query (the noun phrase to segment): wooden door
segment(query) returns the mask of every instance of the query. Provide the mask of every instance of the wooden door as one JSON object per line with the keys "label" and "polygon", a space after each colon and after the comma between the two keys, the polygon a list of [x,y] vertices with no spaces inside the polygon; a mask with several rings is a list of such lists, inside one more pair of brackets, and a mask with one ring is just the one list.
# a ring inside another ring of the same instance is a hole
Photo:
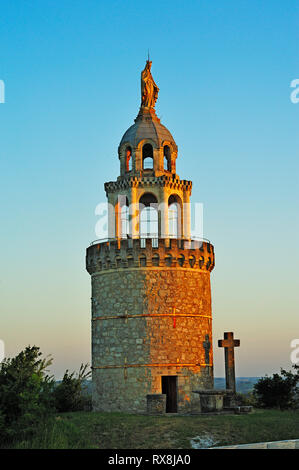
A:
{"label": "wooden door", "polygon": [[176,413],[177,411],[177,376],[162,376],[162,393],[167,395],[166,396],[166,412],[169,413]]}

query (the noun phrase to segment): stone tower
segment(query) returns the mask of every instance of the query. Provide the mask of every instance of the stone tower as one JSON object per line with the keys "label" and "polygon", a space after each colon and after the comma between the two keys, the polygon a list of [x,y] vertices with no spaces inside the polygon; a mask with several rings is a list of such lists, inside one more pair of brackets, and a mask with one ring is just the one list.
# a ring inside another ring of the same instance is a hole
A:
{"label": "stone tower", "polygon": [[192,182],[180,179],[176,172],[177,146],[169,130],[160,123],[154,109],[159,90],[151,74],[151,62],[147,61],[141,76],[141,107],[135,122],[124,134],[119,145],[120,174],[116,181],[104,183],[109,205],[109,231],[107,239],[97,241],[87,248],[86,267],[91,276],[92,290],[92,341],[93,409],[97,411],[124,411],[145,413],[147,406],[147,395],[160,394],[166,395],[166,412],[191,412],[195,396],[193,390],[213,388],[212,320],[210,274],[214,266],[214,250],[210,242],[190,237],[190,199]]}

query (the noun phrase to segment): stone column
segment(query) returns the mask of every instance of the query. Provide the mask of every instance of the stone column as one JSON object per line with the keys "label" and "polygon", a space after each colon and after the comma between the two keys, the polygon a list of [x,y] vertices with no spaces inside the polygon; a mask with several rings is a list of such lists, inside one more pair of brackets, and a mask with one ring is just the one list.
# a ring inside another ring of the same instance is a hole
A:
{"label": "stone column", "polygon": [[171,155],[171,172],[175,174],[176,172],[176,164],[177,152],[175,152],[173,151]]}
{"label": "stone column", "polygon": [[133,186],[132,185],[131,192],[131,198],[129,210],[130,226],[130,234],[132,238],[138,238],[139,236],[139,209],[137,199],[137,188]]}
{"label": "stone column", "polygon": [[112,194],[108,194],[108,238],[115,238],[115,214],[114,199],[115,199]]}
{"label": "stone column", "polygon": [[126,161],[124,153],[124,150],[121,150],[123,151],[119,154],[120,164],[120,175],[125,175],[126,169]]}
{"label": "stone column", "polygon": [[160,148],[156,149],[155,147],[153,150],[153,168],[155,172],[156,172],[160,170]]}
{"label": "stone column", "polygon": [[165,188],[161,188],[161,195],[159,205],[160,222],[159,231],[159,237],[167,239],[169,235],[169,230],[168,209],[168,194]]}
{"label": "stone column", "polygon": [[142,153],[141,149],[136,148],[135,151],[135,171],[141,171],[142,169]]}
{"label": "stone column", "polygon": [[115,236],[117,239],[121,238],[121,205],[118,199],[117,200],[115,206]]}
{"label": "stone column", "polygon": [[191,214],[190,200],[190,196],[189,192],[185,191],[183,194],[183,238],[190,239],[191,233],[191,218],[190,214]]}

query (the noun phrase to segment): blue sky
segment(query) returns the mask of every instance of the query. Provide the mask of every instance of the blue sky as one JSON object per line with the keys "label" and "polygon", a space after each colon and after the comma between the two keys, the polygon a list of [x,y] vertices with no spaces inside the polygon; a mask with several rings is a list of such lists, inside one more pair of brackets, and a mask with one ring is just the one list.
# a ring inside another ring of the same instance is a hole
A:
{"label": "blue sky", "polygon": [[77,370],[81,362],[90,362],[90,279],[84,267],[85,249],[95,237],[95,206],[105,199],[103,182],[114,180],[119,173],[117,148],[123,134],[136,117],[140,102],[140,74],[150,49],[153,76],[160,89],[156,110],[163,124],[169,128],[179,148],[177,171],[181,178],[193,180],[192,201],[204,203],[204,234],[215,246],[216,266],[212,276],[212,292],[214,323],[215,375],[223,375],[223,350],[218,350],[216,341],[226,331],[233,331],[242,342],[237,354],[237,375],[262,375],[290,366],[290,340],[299,337],[298,302],[298,128],[299,106],[290,101],[290,82],[299,76],[299,7],[296,1],[257,0],[219,1],[153,1],[145,3],[134,1],[16,1],[12,0],[1,5],[0,28],[0,79],[5,82],[5,103],[0,105],[0,168],[2,196],[0,304],[1,310],[1,337],[5,342],[7,355],[14,355],[29,343],[39,345],[44,353],[54,355],[53,371],[59,378],[66,368]]}

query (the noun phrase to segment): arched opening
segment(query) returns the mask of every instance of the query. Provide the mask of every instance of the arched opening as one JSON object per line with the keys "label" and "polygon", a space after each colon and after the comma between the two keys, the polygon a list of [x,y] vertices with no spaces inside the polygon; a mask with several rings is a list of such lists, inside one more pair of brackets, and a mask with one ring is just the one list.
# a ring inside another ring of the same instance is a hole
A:
{"label": "arched opening", "polygon": [[159,266],[159,254],[154,254],[152,258],[152,266],[155,267]]}
{"label": "arched opening", "polygon": [[126,148],[125,154],[126,162],[126,170],[127,172],[132,170],[132,150],[130,146],[129,146],[127,147]]}
{"label": "arched opening", "polygon": [[153,148],[151,144],[148,143],[144,145],[142,149],[142,154],[143,170],[149,169],[153,169]]}
{"label": "arched opening", "polygon": [[195,256],[193,255],[192,254],[189,258],[189,264],[191,268],[193,268],[196,262]]}
{"label": "arched opening", "polygon": [[141,267],[145,267],[146,265],[146,258],[143,254],[141,257],[140,255],[139,262],[139,266]]}
{"label": "arched opening", "polygon": [[208,261],[206,265],[207,270],[209,270],[210,267],[212,262],[211,259],[211,257],[208,257]]}
{"label": "arched opening", "polygon": [[140,238],[158,238],[158,207],[157,198],[153,194],[149,193],[144,193],[139,201],[140,226]]}
{"label": "arched opening", "polygon": [[165,257],[165,266],[170,267],[171,267],[172,263],[172,257],[173,256],[169,255]]}
{"label": "arched opening", "polygon": [[127,204],[121,208],[121,238],[127,238],[127,237],[129,234],[129,208]]}
{"label": "arched opening", "polygon": [[164,170],[169,171],[171,171],[171,160],[170,147],[167,145],[165,145],[163,151],[164,149]]}
{"label": "arched opening", "polygon": [[134,259],[133,256],[127,256],[127,259],[128,267],[133,267],[134,263]]}
{"label": "arched opening", "polygon": [[117,203],[115,207],[116,227],[117,238],[118,237],[123,238],[127,238],[129,233],[130,233],[129,222],[129,205],[128,198],[124,195],[120,195],[119,194]]}
{"label": "arched opening", "polygon": [[178,261],[179,266],[183,267],[184,265],[185,258],[183,254],[181,254],[180,256],[179,254]]}
{"label": "arched opening", "polygon": [[177,239],[181,237],[181,202],[180,198],[176,195],[171,195],[168,200],[168,211],[169,233],[169,237],[171,238],[175,238]]}

